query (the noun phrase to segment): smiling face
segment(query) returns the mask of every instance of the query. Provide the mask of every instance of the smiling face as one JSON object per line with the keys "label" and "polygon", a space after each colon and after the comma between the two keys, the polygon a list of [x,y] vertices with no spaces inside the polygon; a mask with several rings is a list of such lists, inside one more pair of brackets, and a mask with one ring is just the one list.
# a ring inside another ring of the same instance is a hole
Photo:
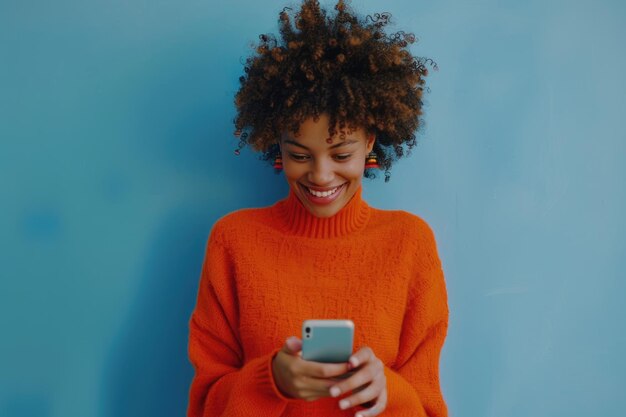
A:
{"label": "smiling face", "polygon": [[365,130],[360,128],[354,131],[347,131],[344,140],[337,132],[330,143],[327,140],[328,136],[329,120],[328,115],[322,114],[316,123],[311,117],[301,124],[299,131],[294,134],[290,132],[282,132],[280,144],[284,174],[291,188],[302,203],[316,217],[331,217],[341,210],[350,200],[361,185],[367,154],[374,148],[374,135],[368,136]]}

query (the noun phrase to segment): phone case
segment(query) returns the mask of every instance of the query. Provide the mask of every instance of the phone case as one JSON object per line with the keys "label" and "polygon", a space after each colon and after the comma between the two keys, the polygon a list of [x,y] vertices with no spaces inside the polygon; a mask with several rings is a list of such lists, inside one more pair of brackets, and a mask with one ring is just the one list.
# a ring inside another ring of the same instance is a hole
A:
{"label": "phone case", "polygon": [[304,320],[302,327],[302,339],[303,343],[302,352],[302,359],[311,361],[333,363],[347,362],[353,351],[354,323],[350,320]]}

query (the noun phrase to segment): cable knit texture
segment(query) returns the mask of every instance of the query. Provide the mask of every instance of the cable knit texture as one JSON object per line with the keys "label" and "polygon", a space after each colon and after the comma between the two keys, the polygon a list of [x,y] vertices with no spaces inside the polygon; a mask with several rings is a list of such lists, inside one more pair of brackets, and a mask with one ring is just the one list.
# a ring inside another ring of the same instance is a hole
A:
{"label": "cable knit texture", "polygon": [[292,334],[301,338],[301,322],[306,319],[351,319],[355,324],[354,352],[367,345],[384,362],[388,395],[387,407],[382,415],[389,417],[445,417],[448,413],[440,387],[439,360],[448,325],[448,308],[445,282],[433,232],[426,222],[416,215],[400,210],[382,210],[370,207],[363,199],[360,187],[352,199],[332,218],[318,218],[309,213],[291,189],[288,196],[269,207],[242,209],[220,218],[211,229],[201,273],[196,305],[189,322],[189,357],[195,371],[189,394],[188,417],[215,416],[320,417],[351,416],[364,407],[358,406],[343,410],[338,407],[339,398],[325,397],[313,402],[287,397],[276,387],[272,372],[272,359]]}

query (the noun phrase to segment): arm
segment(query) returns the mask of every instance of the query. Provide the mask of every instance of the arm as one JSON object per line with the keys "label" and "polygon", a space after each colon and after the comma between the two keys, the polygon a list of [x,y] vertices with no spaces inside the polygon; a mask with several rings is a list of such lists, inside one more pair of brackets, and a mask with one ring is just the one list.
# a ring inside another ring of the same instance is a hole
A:
{"label": "arm", "polygon": [[295,400],[285,397],[276,387],[273,377],[271,363],[273,357],[281,348],[245,362],[238,332],[239,327],[238,306],[232,260],[225,245],[217,240],[214,227],[208,242],[199,285],[197,302],[189,322],[189,335],[188,354],[195,371],[189,394],[188,417],[226,416],[251,416],[260,413],[266,416],[279,416],[289,402]]}
{"label": "arm", "polygon": [[446,286],[440,260],[438,256],[434,236],[431,229],[427,226],[424,240],[420,246],[419,272],[410,284],[405,314],[399,344],[399,351],[392,367],[384,367],[388,385],[388,409],[413,410],[410,416],[447,417],[448,411],[440,388],[439,369],[440,354],[447,332],[449,315]]}

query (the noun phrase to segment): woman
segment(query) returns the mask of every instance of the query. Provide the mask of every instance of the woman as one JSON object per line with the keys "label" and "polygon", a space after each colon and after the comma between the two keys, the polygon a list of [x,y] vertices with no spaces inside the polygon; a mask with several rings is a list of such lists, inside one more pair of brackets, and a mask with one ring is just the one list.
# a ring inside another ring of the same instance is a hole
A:
{"label": "woman", "polygon": [[[439,381],[439,356],[449,326],[445,280],[431,227],[419,217],[401,210],[380,210],[369,206],[362,198],[362,177],[378,167],[389,171],[392,162],[415,144],[415,132],[420,125],[425,66],[405,49],[415,38],[402,32],[386,36],[387,14],[359,18],[340,0],[335,7],[337,16],[329,17],[316,1],[305,0],[293,19],[285,9],[280,15],[281,40],[263,34],[255,56],[248,58],[236,101],[238,113],[235,121],[241,146],[249,144],[283,172],[290,187],[289,196],[269,207],[238,210],[219,219],[211,231],[202,270],[196,306],[190,320],[189,356],[196,372],[191,385],[188,416],[376,416],[448,416]],[[354,352],[348,363],[332,364],[302,360],[300,353],[302,342],[296,335],[305,319],[350,319],[355,323]]]}

